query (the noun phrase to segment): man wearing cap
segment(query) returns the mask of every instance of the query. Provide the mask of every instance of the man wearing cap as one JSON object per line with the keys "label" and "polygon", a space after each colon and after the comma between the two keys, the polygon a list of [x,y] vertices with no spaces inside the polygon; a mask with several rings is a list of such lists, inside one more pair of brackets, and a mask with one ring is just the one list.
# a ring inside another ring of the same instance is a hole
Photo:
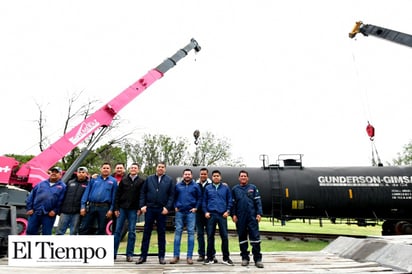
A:
{"label": "man wearing cap", "polygon": [[57,214],[59,214],[60,207],[63,201],[66,189],[66,185],[61,181],[62,171],[60,167],[53,167],[50,171],[50,175],[49,179],[42,181],[36,185],[30,193],[26,200],[27,215],[29,216],[28,227],[26,233],[28,235],[38,235],[41,226],[41,235],[51,235],[53,227]]}
{"label": "man wearing cap", "polygon": [[58,226],[56,231],[56,235],[64,235],[69,227],[70,229],[70,235],[77,235],[78,233],[80,222],[80,213],[81,199],[84,192],[87,186],[89,178],[88,177],[88,169],[85,167],[79,167],[77,170],[76,177],[68,182],[66,186],[66,191],[65,195],[60,211],[60,216]]}

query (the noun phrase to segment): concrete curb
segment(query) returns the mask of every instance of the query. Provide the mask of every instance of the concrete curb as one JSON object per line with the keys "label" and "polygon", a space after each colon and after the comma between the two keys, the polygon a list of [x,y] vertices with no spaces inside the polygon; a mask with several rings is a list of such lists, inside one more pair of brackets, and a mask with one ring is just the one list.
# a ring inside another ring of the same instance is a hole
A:
{"label": "concrete curb", "polygon": [[363,239],[340,236],[321,251],[331,253],[344,258],[348,258],[356,261],[365,262],[376,262],[384,266],[386,266],[406,272],[412,272],[412,236],[408,235],[409,236],[396,236],[370,237]]}

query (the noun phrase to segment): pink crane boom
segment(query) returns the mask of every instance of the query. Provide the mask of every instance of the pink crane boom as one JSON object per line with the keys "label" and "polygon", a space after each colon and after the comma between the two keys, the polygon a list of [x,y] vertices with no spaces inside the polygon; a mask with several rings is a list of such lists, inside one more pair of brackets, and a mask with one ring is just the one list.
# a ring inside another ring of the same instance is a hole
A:
{"label": "pink crane boom", "polygon": [[[155,68],[151,70],[145,75],[123,91],[106,104],[59,139],[38,155],[18,168],[18,162],[13,158],[4,156],[0,156],[0,183],[7,184],[28,184],[32,186],[44,179],[48,178],[47,171],[68,153],[98,129],[109,126],[119,111],[123,108],[152,84],[159,79],[170,69],[176,65],[178,61],[186,56],[191,50],[200,51],[201,48],[195,39],[191,39],[190,43],[175,53],[172,57],[168,58]],[[16,168],[19,171],[15,172]]]}

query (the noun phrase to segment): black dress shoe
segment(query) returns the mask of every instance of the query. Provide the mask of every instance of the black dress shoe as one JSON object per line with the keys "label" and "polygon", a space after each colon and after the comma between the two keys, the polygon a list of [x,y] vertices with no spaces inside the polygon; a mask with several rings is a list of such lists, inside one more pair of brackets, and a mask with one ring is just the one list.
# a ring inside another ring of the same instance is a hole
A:
{"label": "black dress shoe", "polygon": [[166,264],[166,262],[164,258],[159,258],[159,263],[162,264]]}
{"label": "black dress shoe", "polygon": [[136,264],[141,264],[145,262],[146,262],[146,258],[140,257],[136,262]]}

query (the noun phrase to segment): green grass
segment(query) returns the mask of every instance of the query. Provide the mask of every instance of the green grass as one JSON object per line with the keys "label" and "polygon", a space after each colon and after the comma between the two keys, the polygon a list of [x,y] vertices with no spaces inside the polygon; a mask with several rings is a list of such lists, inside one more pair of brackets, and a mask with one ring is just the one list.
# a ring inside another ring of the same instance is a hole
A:
{"label": "green grass", "polygon": [[[323,220],[321,227],[318,220],[305,221],[297,220],[287,222],[283,227],[279,221],[272,222],[265,218],[260,224],[260,231],[296,232],[315,233],[325,234],[348,235],[354,235],[381,236],[381,225],[364,227],[360,227],[356,225],[347,225],[345,222],[333,224],[327,220]],[[297,240],[269,239],[262,237],[261,248],[262,252],[295,251],[320,251],[330,243],[320,240],[311,240],[307,241]],[[170,231],[166,233],[166,253],[173,253],[174,232]],[[229,239],[229,249],[232,254],[239,254],[238,238],[232,235]],[[153,231],[150,244],[149,253],[157,253],[157,236],[156,231]],[[187,234],[184,232],[182,236],[181,247],[181,252],[183,256],[187,249]],[[135,249],[135,253],[140,253],[140,246],[143,233],[138,231]],[[121,243],[119,249],[119,253],[124,253],[127,241],[127,235]],[[216,235],[215,240],[215,244],[218,254],[221,250],[220,246],[221,244],[220,237]],[[235,228],[234,224],[229,218],[228,223],[228,228]],[[197,254],[197,241],[195,240],[194,254]]]}
{"label": "green grass", "polygon": [[[344,222],[336,221],[336,225],[327,220],[322,220],[322,226],[320,226],[319,220],[305,220],[305,223],[301,220],[295,220],[286,222],[286,225],[282,226],[280,222],[276,220],[273,224],[269,220],[265,220],[260,223],[260,230],[263,231],[295,232],[301,232],[314,233],[325,234],[348,235],[358,235],[377,236],[381,236],[381,225],[379,224],[373,226],[361,227],[354,224],[348,225]],[[229,221],[229,228],[231,225]]]}

